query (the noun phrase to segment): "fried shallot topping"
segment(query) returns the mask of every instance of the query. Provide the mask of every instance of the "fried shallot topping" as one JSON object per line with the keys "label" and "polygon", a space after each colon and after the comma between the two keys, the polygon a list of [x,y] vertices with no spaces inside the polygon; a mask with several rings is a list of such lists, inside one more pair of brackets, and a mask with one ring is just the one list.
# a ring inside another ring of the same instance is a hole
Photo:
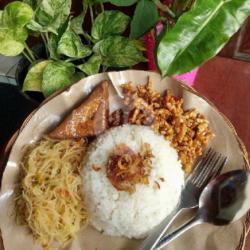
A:
{"label": "fried shallot topping", "polygon": [[131,194],[135,192],[136,188],[136,184],[142,184],[146,185],[149,184],[148,176],[149,176],[152,166],[152,160],[153,156],[152,151],[149,144],[145,143],[142,143],[139,154],[135,152],[126,145],[124,144],[120,144],[116,146],[109,156],[106,171],[107,176],[111,183],[117,190],[129,192]]}

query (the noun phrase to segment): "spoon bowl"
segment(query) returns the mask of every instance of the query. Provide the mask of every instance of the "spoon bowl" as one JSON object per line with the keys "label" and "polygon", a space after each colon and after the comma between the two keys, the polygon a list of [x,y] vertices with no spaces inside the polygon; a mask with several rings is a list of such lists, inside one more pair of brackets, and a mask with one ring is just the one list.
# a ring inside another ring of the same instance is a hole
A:
{"label": "spoon bowl", "polygon": [[203,191],[200,197],[199,202],[199,217],[205,222],[211,223],[215,225],[225,225],[230,223],[239,219],[244,215],[245,215],[250,207],[250,180],[249,173],[243,170],[236,170],[224,174],[219,176],[211,181]]}

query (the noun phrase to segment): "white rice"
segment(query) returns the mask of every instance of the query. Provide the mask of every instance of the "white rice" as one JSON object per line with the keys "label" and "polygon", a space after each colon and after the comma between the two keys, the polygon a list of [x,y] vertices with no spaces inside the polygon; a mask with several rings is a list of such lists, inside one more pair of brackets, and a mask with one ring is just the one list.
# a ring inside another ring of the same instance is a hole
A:
{"label": "white rice", "polygon": [[[82,172],[83,183],[83,187],[87,209],[90,216],[90,222],[97,230],[102,231],[106,234],[114,236],[125,236],[129,238],[141,238],[146,236],[152,228],[159,224],[174,208],[177,204],[180,196],[182,186],[184,182],[184,175],[181,164],[178,160],[178,156],[176,150],[170,146],[170,143],[161,136],[156,134],[148,127],[132,125],[126,125],[114,128],[106,132],[97,139],[90,148],[87,154]],[[142,143],[150,143],[154,157],[152,160],[152,168],[149,180],[149,185],[136,184],[136,191],[132,194],[122,191],[118,191],[110,182],[106,175],[106,165],[109,155],[116,145],[122,142],[138,153]],[[103,166],[99,172],[92,169],[93,165]],[[155,181],[160,184],[160,189],[156,188]],[[164,178],[163,183],[159,178]]]}

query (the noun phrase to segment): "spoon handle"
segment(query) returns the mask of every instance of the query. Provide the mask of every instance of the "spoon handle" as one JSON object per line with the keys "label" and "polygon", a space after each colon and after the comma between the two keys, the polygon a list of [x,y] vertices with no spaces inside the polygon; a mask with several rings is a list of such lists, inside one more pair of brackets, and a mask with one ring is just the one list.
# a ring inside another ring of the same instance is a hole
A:
{"label": "spoon handle", "polygon": [[182,204],[178,204],[176,208],[160,223],[153,231],[142,243],[139,247],[138,250],[154,250],[155,248],[155,247],[160,240],[160,239],[167,230],[176,217],[177,217],[182,210]]}
{"label": "spoon handle", "polygon": [[178,228],[173,232],[163,237],[162,238],[159,243],[158,243],[154,249],[155,250],[159,250],[166,246],[167,245],[172,241],[184,233],[188,230],[197,225],[202,223],[202,221],[199,216],[200,215],[196,215],[186,223]]}

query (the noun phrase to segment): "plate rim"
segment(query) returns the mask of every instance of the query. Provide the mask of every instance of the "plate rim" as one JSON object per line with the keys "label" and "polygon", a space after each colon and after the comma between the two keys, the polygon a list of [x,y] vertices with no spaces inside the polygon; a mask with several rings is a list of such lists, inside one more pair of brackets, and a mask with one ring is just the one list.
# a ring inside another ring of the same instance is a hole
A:
{"label": "plate rim", "polygon": [[[72,86],[79,82],[79,81],[69,86],[55,92],[38,105],[38,107],[33,110],[25,119],[22,123],[19,129],[16,130],[8,141],[5,147],[2,155],[2,159],[0,167],[1,170],[0,181],[1,184],[0,189],[1,190],[3,174],[12,148],[16,140],[26,125],[29,121],[41,107],[52,99],[59,95],[65,91],[69,90]],[[245,166],[246,170],[250,171],[250,167],[248,153],[245,146],[243,142],[239,136],[234,126],[226,115],[219,110],[216,105],[205,96],[201,94],[193,87],[187,85],[184,81],[175,79],[170,77],[172,79],[184,89],[204,100],[222,117],[229,127],[236,139],[243,156],[245,162]],[[247,235],[250,230],[250,209],[245,217],[243,228],[240,239],[238,245],[235,250],[244,250]],[[138,70],[128,69],[130,70],[113,71],[105,72],[96,74],[94,75],[108,74],[112,73],[132,71],[137,72],[152,73],[160,75],[158,72],[152,71],[142,70]],[[4,249],[3,241],[1,235],[1,228],[0,230],[0,240],[2,241],[3,249]],[[93,77],[93,75],[82,78],[80,81],[89,77]],[[163,79],[167,77],[161,77]]]}

